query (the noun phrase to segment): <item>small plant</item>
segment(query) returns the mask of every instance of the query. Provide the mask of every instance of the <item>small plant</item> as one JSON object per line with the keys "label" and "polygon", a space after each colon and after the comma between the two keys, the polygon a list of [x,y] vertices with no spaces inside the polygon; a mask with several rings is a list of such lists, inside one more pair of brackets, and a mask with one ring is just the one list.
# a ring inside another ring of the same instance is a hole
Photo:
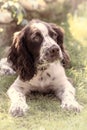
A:
{"label": "small plant", "polygon": [[3,9],[10,11],[12,15],[12,17],[17,23],[18,26],[23,20],[26,15],[25,10],[21,7],[23,6],[19,6],[21,5],[17,2],[13,1],[7,1],[7,3],[6,1],[4,5],[2,5],[1,10],[5,10]]}

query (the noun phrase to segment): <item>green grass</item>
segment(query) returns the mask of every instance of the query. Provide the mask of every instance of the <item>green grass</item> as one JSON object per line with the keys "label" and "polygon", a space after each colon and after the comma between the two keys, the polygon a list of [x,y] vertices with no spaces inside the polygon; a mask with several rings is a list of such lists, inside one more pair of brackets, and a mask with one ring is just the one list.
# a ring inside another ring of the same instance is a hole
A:
{"label": "green grass", "polygon": [[[4,76],[0,77],[0,130],[87,130],[87,47],[86,42],[87,44],[87,39],[85,38],[83,33],[82,32],[82,36],[80,32],[80,35],[84,38],[82,40],[78,40],[78,38],[74,36],[73,36],[72,32],[78,30],[78,29],[73,28],[72,30],[68,30],[66,29],[70,27],[66,24],[62,25],[65,29],[65,42],[71,58],[71,68],[67,70],[66,71],[67,75],[72,78],[73,82],[74,87],[75,85],[76,91],[76,98],[78,99],[79,103],[83,105],[85,107],[84,108],[81,113],[79,113],[69,112],[61,109],[59,100],[53,95],[51,94],[46,95],[38,94],[32,94],[29,96],[27,101],[30,107],[30,108],[26,116],[19,118],[15,118],[11,117],[8,113],[8,109],[10,106],[10,101],[6,93],[7,90],[14,80],[15,80],[16,76]],[[73,26],[71,25],[73,24],[69,23],[71,27]]]}

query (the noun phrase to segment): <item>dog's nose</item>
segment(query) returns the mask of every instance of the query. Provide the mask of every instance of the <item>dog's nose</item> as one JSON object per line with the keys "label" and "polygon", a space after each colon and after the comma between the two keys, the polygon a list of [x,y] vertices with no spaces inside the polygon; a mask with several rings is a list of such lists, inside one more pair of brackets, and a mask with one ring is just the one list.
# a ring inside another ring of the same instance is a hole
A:
{"label": "dog's nose", "polygon": [[54,46],[50,47],[49,51],[50,51],[51,56],[55,56],[55,55],[59,54],[59,48],[57,46],[53,45]]}

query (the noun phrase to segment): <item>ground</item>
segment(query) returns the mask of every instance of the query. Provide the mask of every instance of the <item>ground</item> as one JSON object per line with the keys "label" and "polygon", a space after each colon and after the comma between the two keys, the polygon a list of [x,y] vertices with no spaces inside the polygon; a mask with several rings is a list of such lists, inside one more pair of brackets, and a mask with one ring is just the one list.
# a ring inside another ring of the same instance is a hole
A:
{"label": "ground", "polygon": [[10,105],[10,101],[6,93],[7,90],[14,80],[15,80],[16,76],[1,76],[0,79],[0,130],[87,130],[87,44],[86,46],[87,40],[87,35],[86,37],[87,32],[83,33],[85,29],[85,31],[87,31],[84,25],[83,27],[83,24],[85,24],[84,20],[79,24],[82,25],[78,31],[79,27],[75,24],[74,23],[72,27],[72,23],[77,22],[79,23],[80,20],[76,21],[73,21],[73,18],[72,20],[70,15],[69,18],[68,23],[62,23],[62,25],[65,30],[65,40],[66,48],[68,49],[71,59],[71,68],[66,70],[67,76],[71,78],[74,86],[75,86],[76,90],[76,97],[79,103],[83,105],[84,109],[80,112],[82,113],[69,112],[65,110],[62,110],[60,106],[60,101],[52,94],[45,95],[34,93],[36,94],[32,94],[28,97],[27,101],[30,107],[30,108],[26,116],[18,118],[14,118],[9,115],[8,113],[8,109]]}

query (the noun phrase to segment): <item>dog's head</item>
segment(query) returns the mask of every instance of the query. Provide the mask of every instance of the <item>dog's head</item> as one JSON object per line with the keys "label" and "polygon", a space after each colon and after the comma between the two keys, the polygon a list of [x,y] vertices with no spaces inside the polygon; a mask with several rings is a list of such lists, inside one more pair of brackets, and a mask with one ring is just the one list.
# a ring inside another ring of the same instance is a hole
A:
{"label": "dog's head", "polygon": [[10,61],[14,70],[19,74],[21,79],[25,81],[31,79],[37,71],[37,67],[36,64],[41,64],[53,62],[57,60],[62,60],[65,65],[66,66],[69,62],[69,58],[64,48],[63,41],[63,37],[64,33],[62,28],[51,23],[47,23],[39,20],[31,20],[28,25],[21,30],[20,32],[16,33],[15,33],[12,45],[11,46],[10,52],[8,56],[8,61]]}

